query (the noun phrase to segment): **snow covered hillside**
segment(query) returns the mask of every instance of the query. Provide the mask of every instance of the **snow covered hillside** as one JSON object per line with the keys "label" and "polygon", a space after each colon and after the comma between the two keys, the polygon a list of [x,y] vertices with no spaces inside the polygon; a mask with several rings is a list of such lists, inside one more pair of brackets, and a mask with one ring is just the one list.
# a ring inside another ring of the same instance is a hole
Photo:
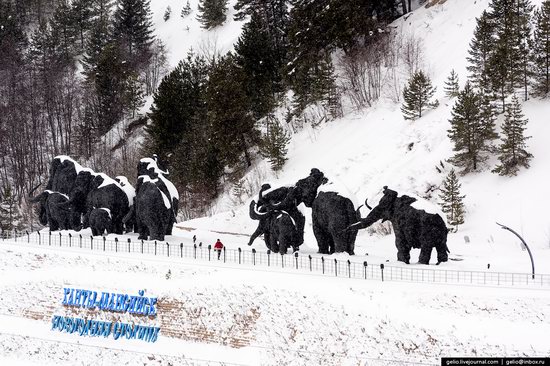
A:
{"label": "snow covered hillside", "polygon": [[[397,33],[421,39],[424,47],[424,65],[437,89],[435,97],[441,105],[416,121],[404,121],[399,104],[383,97],[373,108],[347,113],[344,118],[314,128],[307,126],[293,137],[289,147],[288,162],[278,176],[271,172],[266,162],[259,162],[244,179],[257,185],[265,181],[275,186],[291,183],[308,175],[312,167],[319,168],[326,176],[344,186],[361,203],[367,197],[372,204],[378,202],[384,184],[399,192],[411,192],[437,203],[439,193],[432,188],[440,185],[451,166],[446,163],[443,173],[438,173],[435,166],[452,156],[452,145],[447,136],[450,114],[454,101],[444,97],[443,84],[452,69],[457,70],[462,84],[466,81],[467,52],[475,25],[475,20],[488,5],[488,0],[469,1],[449,0],[428,8],[421,7],[406,17],[398,20],[393,24]],[[489,172],[497,160],[490,161],[487,171],[461,177],[462,193],[466,195],[466,222],[457,233],[449,236],[450,257],[464,260],[460,263],[450,262],[443,265],[482,269],[489,264],[498,266],[499,270],[526,272],[531,271],[527,254],[513,235],[497,226],[496,222],[507,225],[522,234],[533,250],[538,272],[550,273],[550,220],[544,209],[550,205],[548,178],[550,161],[547,157],[547,138],[550,132],[546,119],[550,111],[550,102],[532,99],[523,104],[523,111],[529,120],[527,134],[534,137],[528,141],[528,147],[534,156],[530,170],[521,170],[517,177],[505,178]],[[214,216],[180,223],[180,227],[194,230],[215,240],[219,234],[211,231],[241,234],[244,236],[226,235],[225,240],[230,246],[241,245],[246,241],[245,235],[253,232],[257,223],[248,217],[248,202],[239,205],[229,192],[219,201]],[[382,237],[362,231],[358,236],[356,253],[381,262],[395,262],[395,248],[392,235]],[[306,241],[302,249],[305,253],[314,253],[317,248],[311,229],[311,218],[307,215]],[[228,42],[230,29],[237,30],[239,25],[229,22],[223,39]],[[259,239],[254,246],[262,251],[265,247]],[[176,47],[171,43],[172,53]],[[502,122],[502,115],[497,124]]]}
{"label": "snow covered hillside", "polygon": [[[27,246],[15,243],[0,242],[0,300],[3,305],[0,315],[0,365],[113,365],[157,364],[162,365],[234,364],[243,365],[357,365],[438,364],[441,356],[526,356],[550,354],[550,346],[547,339],[550,327],[544,320],[550,316],[550,295],[549,291],[390,283],[315,276],[290,270],[268,271],[214,262],[199,263],[184,259],[95,252],[64,248]],[[141,290],[158,299],[157,316],[152,318],[62,306],[64,287],[133,294]],[[53,314],[102,320],[144,323],[161,327],[160,336],[154,344],[138,340],[80,336],[50,329]]]}

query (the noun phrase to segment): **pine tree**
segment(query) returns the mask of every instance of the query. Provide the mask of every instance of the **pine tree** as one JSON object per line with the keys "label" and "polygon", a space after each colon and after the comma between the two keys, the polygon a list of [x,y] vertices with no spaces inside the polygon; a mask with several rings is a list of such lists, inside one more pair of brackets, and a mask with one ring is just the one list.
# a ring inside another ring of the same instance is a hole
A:
{"label": "pine tree", "polygon": [[71,4],[71,16],[75,25],[79,37],[80,45],[80,50],[84,49],[85,45],[85,36],[92,27],[92,23],[93,7],[92,9],[93,2],[89,0],[73,0]]}
{"label": "pine tree", "polygon": [[546,0],[542,4],[541,8],[535,11],[535,25],[533,47],[532,53],[534,62],[534,91],[537,96],[547,96],[550,91],[550,1]]}
{"label": "pine tree", "polygon": [[210,29],[221,25],[225,22],[226,18],[227,4],[228,0],[200,0],[198,7],[199,14],[196,18],[202,23],[202,27],[206,29]]}
{"label": "pine tree", "polygon": [[184,18],[188,16],[192,13],[192,8],[191,8],[189,0],[187,0],[187,1],[186,5],[182,8],[181,15],[182,18]]}
{"label": "pine tree", "polygon": [[111,41],[108,21],[103,22],[98,18],[97,22],[93,25],[86,43],[85,52],[82,61],[84,71],[83,72],[86,77],[87,82],[92,85],[95,83],[97,68],[101,54],[105,48]]}
{"label": "pine tree", "polygon": [[169,20],[171,15],[172,10],[170,6],[168,6],[165,11],[164,16],[163,14],[163,18],[165,22]]}
{"label": "pine tree", "polygon": [[260,152],[270,163],[273,171],[280,171],[287,160],[286,156],[288,151],[287,147],[291,138],[281,125],[278,119],[271,115],[266,118],[267,124],[267,131],[262,142]]}
{"label": "pine tree", "polygon": [[4,232],[5,231],[9,232],[15,230],[21,230],[22,226],[22,220],[23,218],[19,210],[18,204],[16,199],[13,194],[11,186],[7,186],[2,190],[2,194],[0,196],[0,231]]}
{"label": "pine tree", "polygon": [[531,0],[515,0],[515,14],[514,54],[514,67],[517,71],[518,75],[519,85],[523,86],[524,101],[528,99],[528,90],[530,82],[530,78],[532,73],[532,63],[530,55],[531,43],[532,45],[531,36],[531,20],[534,7],[531,3]]}
{"label": "pine tree", "polygon": [[404,104],[401,109],[405,119],[413,120],[422,117],[422,112],[427,108],[434,105],[429,102],[435,92],[436,88],[433,87],[429,78],[421,71],[417,71],[412,76],[404,90],[403,94],[404,98]]}
{"label": "pine tree", "polygon": [[[452,157],[451,162],[456,165],[463,168],[464,173],[477,170],[480,164],[488,159],[488,153],[493,151],[489,141],[497,137],[494,131],[494,121],[491,107],[484,104],[481,96],[473,90],[469,82],[467,82],[463,91],[459,93],[458,98],[452,110],[451,128],[448,132],[450,138],[454,144],[455,155]],[[484,109],[481,109],[482,104]]]}
{"label": "pine tree", "polygon": [[452,169],[447,176],[443,184],[440,195],[442,211],[446,214],[448,223],[453,226],[455,226],[455,230],[458,230],[458,225],[464,224],[464,207],[463,200],[465,196],[460,194],[460,190],[461,186],[455,173],[454,169]]}
{"label": "pine tree", "polygon": [[119,5],[114,14],[113,25],[113,34],[126,55],[131,69],[138,70],[143,65],[147,64],[151,55],[151,46],[154,40],[151,9],[150,11],[149,0],[119,0]]}
{"label": "pine tree", "polygon": [[212,137],[220,151],[220,159],[225,165],[232,167],[240,165],[244,162],[243,168],[248,168],[252,163],[249,150],[256,145],[259,139],[259,133],[255,127],[255,120],[249,109],[249,102],[243,86],[246,75],[235,62],[235,57],[231,53],[216,61],[210,70],[207,87],[206,96],[208,122],[212,129]]}
{"label": "pine tree", "polygon": [[445,88],[444,86],[445,93],[447,97],[452,98],[458,96],[460,90],[459,87],[459,83],[458,76],[454,70],[455,69],[453,69],[450,74],[445,83]]}
{"label": "pine tree", "polygon": [[483,93],[490,91],[490,81],[489,77],[490,69],[489,63],[493,49],[493,26],[492,21],[487,11],[484,11],[481,16],[477,20],[477,24],[474,33],[474,37],[470,44],[469,57],[468,55],[467,60],[470,64],[467,68],[470,74],[470,78],[474,86],[478,88]]}
{"label": "pine tree", "polygon": [[531,137],[524,136],[525,128],[528,120],[524,118],[519,101],[514,94],[511,104],[507,108],[505,120],[502,126],[502,144],[498,147],[498,151],[500,164],[496,166],[492,171],[503,176],[515,176],[521,167],[529,168],[529,162],[534,156],[526,151],[526,140]]}
{"label": "pine tree", "polygon": [[276,101],[276,94],[283,90],[282,83],[282,76],[275,60],[275,47],[260,18],[253,14],[249,22],[244,25],[242,33],[235,45],[235,60],[237,64],[247,76],[244,82],[244,86],[250,105],[250,109],[253,113],[256,119],[260,119],[269,113],[274,106]]}

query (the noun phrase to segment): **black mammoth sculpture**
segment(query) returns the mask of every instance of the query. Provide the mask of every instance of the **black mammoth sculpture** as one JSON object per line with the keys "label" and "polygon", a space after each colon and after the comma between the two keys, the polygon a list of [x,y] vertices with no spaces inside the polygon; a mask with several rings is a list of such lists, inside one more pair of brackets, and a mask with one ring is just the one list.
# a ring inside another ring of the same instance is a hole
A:
{"label": "black mammoth sculpture", "polygon": [[89,218],[89,222],[93,237],[94,236],[99,236],[106,232],[108,234],[112,233],[112,223],[110,210],[106,208],[96,208],[91,211]]}
{"label": "black mammoth sculpture", "polygon": [[[251,237],[248,245],[252,245],[253,242],[259,235],[264,234],[264,240],[268,249],[275,253],[286,254],[289,248],[292,248],[295,253],[303,242],[303,230],[305,219],[302,213],[295,208],[293,214],[283,210],[275,209],[270,204],[260,205],[253,200],[250,204],[249,209],[249,215],[254,220],[259,220],[258,227]],[[262,201],[262,192],[270,186],[264,184],[259,196]]]}
{"label": "black mammoth sculpture", "polygon": [[32,203],[40,203],[40,214],[39,216],[41,224],[49,226],[50,231],[63,230],[69,230],[75,228],[80,229],[80,216],[75,214],[69,210],[63,208],[63,204],[69,200],[68,196],[62,193],[46,190],[36,197],[32,196],[33,192],[40,186],[36,186],[29,194],[29,201]]}
{"label": "black mammoth sculpture", "polygon": [[397,256],[397,260],[409,264],[410,260],[410,252],[411,248],[420,248],[419,263],[429,265],[432,250],[435,246],[437,253],[437,264],[448,261],[447,235],[448,231],[445,222],[439,214],[433,214],[410,206],[418,199],[405,195],[398,197],[398,192],[391,190],[386,185],[383,189],[383,196],[376,207],[372,208],[365,202],[371,211],[367,216],[356,223],[350,226],[350,230],[362,229],[366,228],[380,220],[391,222],[395,233],[395,243],[398,251]]}
{"label": "black mammoth sculpture", "polygon": [[51,161],[49,178],[46,186],[46,190],[58,192],[65,194],[69,194],[69,193],[73,187],[75,181],[79,170],[82,167],[68,156],[57,156]]}
{"label": "black mammoth sculpture", "polygon": [[144,158],[140,160],[137,167],[138,175],[138,181],[140,176],[148,176],[151,180],[155,180],[155,183],[165,196],[169,198],[171,207],[170,224],[166,226],[166,235],[172,235],[172,230],[173,226],[177,221],[177,217],[179,202],[179,194],[173,183],[169,181],[166,177],[169,173],[165,169],[161,169],[163,166],[156,155],[153,155],[153,158]]}
{"label": "black mammoth sculpture", "polygon": [[135,222],[139,236],[138,238],[144,240],[156,240],[163,241],[166,234],[169,230],[168,226],[173,226],[172,219],[174,215],[169,199],[158,186],[159,179],[151,179],[148,175],[143,175],[138,178],[135,201],[133,208],[125,217],[124,221],[130,220],[133,214],[135,217]]}

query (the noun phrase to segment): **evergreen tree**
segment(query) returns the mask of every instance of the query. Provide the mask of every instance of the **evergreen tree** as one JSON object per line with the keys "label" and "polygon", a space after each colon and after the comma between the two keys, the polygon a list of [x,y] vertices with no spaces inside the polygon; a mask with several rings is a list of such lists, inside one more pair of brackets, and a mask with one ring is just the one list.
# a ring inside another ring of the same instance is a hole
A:
{"label": "evergreen tree", "polygon": [[209,73],[206,96],[206,101],[208,109],[207,117],[212,129],[212,136],[217,147],[220,151],[219,159],[227,166],[232,167],[245,163],[243,168],[248,168],[252,163],[249,151],[251,147],[256,146],[259,139],[259,133],[255,127],[255,120],[249,110],[249,102],[243,86],[246,75],[236,64],[233,54],[228,54],[215,62]]}
{"label": "evergreen tree", "polygon": [[532,43],[531,38],[531,20],[534,7],[531,3],[531,0],[515,0],[515,18],[514,57],[514,66],[517,70],[519,82],[518,86],[523,86],[524,94],[524,100],[528,100],[528,91],[532,69],[532,64],[530,56],[530,51]]}
{"label": "evergreen tree", "polygon": [[0,197],[0,231],[4,232],[5,231],[9,232],[15,230],[20,230],[23,226],[22,220],[23,218],[19,210],[18,204],[10,186],[5,186]]}
{"label": "evergreen tree", "polygon": [[535,11],[535,25],[533,46],[534,74],[534,91],[537,96],[547,96],[550,91],[550,1],[546,0],[542,4],[541,8]]}
{"label": "evergreen tree", "polygon": [[[484,104],[481,96],[472,89],[469,82],[467,82],[463,91],[459,93],[458,98],[452,110],[451,128],[448,132],[450,138],[454,144],[455,155],[452,157],[451,162],[456,165],[463,168],[464,173],[477,170],[480,164],[488,159],[488,153],[492,151],[492,147],[489,141],[497,137],[494,131],[494,121],[491,108]],[[483,104],[483,110],[480,108]]]}
{"label": "evergreen tree", "polygon": [[94,84],[96,94],[98,102],[98,114],[97,131],[100,136],[109,131],[113,125],[121,119],[125,110],[127,94],[125,89],[129,72],[123,56],[119,48],[116,43],[109,43],[103,50],[99,57],[97,66],[95,71]]}
{"label": "evergreen tree", "polygon": [[106,47],[111,41],[109,25],[108,20],[102,21],[98,18],[97,22],[93,25],[86,43],[85,52],[82,61],[84,71],[83,72],[86,77],[87,82],[92,85],[94,84],[97,71],[97,68],[101,54]]}
{"label": "evergreen tree", "polygon": [[78,36],[80,44],[80,50],[84,49],[85,45],[85,36],[92,26],[93,5],[93,1],[87,0],[73,0],[71,4],[71,16],[75,26]]}
{"label": "evergreen tree", "polygon": [[286,156],[288,151],[287,146],[291,139],[289,135],[281,125],[278,119],[271,115],[266,118],[267,124],[267,131],[260,147],[260,151],[263,157],[267,158],[271,165],[272,171],[280,171],[283,167],[288,158]]}
{"label": "evergreen tree", "polygon": [[446,214],[448,223],[453,226],[455,226],[455,230],[458,230],[458,226],[464,223],[464,207],[463,200],[465,196],[460,194],[460,190],[461,186],[455,173],[454,169],[452,169],[447,176],[443,184],[440,195],[442,211]]}
{"label": "evergreen tree", "polygon": [[113,25],[113,35],[122,49],[128,60],[131,69],[135,70],[139,70],[141,66],[147,64],[151,55],[151,46],[154,40],[153,31],[152,17],[150,9],[149,0],[119,0],[119,5],[114,14]]}
{"label": "evergreen tree", "polygon": [[78,54],[77,49],[78,30],[71,13],[71,9],[67,2],[61,2],[55,11],[53,16],[50,20],[50,44],[60,58],[60,60],[63,64],[68,65],[74,63],[74,57]]}
{"label": "evergreen tree", "polygon": [[249,22],[244,25],[242,33],[235,45],[235,59],[236,63],[242,70],[246,77],[244,81],[244,86],[250,106],[249,109],[253,112],[254,118],[259,119],[263,117],[272,110],[276,102],[276,94],[282,92],[283,88],[280,70],[275,60],[275,47],[261,20],[257,15],[253,14]]}
{"label": "evergreen tree", "polygon": [[445,88],[444,86],[445,93],[447,97],[452,98],[458,96],[459,92],[460,92],[459,85],[458,75],[456,73],[453,68],[450,75],[445,83]]}
{"label": "evergreen tree", "polygon": [[[164,77],[153,97],[153,104],[149,115],[151,122],[146,128],[146,140],[147,154],[157,154],[162,161],[166,161],[169,166],[173,166],[180,182],[186,181],[185,175],[187,164],[191,159],[190,155],[195,137],[193,136],[194,130],[201,130],[195,125],[203,125],[206,120],[207,108],[204,100],[205,90],[207,84],[208,66],[204,58],[194,56],[190,54],[185,60],[181,61],[175,69]],[[182,146],[177,155],[175,151],[177,146]]]}
{"label": "evergreen tree", "polygon": [[198,7],[199,14],[196,18],[202,23],[202,27],[206,29],[210,29],[221,25],[225,22],[226,18],[227,4],[228,0],[200,0]]}
{"label": "evergreen tree", "polygon": [[498,151],[500,164],[496,166],[492,171],[503,176],[515,176],[521,167],[529,168],[529,162],[534,156],[526,151],[526,141],[529,137],[524,136],[525,128],[528,120],[524,118],[519,101],[514,94],[511,104],[507,108],[505,120],[502,126],[502,144],[498,147]]}
{"label": "evergreen tree", "polygon": [[474,33],[474,37],[470,44],[469,57],[468,55],[467,60],[470,64],[467,68],[470,74],[470,78],[474,86],[478,88],[483,93],[490,91],[490,81],[489,77],[490,71],[489,63],[493,49],[493,25],[490,17],[487,11],[484,11],[481,16],[477,20],[477,24]]}
{"label": "evergreen tree", "polygon": [[192,8],[191,8],[189,0],[187,0],[187,2],[185,6],[183,8],[181,12],[181,17],[184,18],[188,16],[192,13]]}
{"label": "evergreen tree", "polygon": [[170,6],[168,6],[165,11],[164,16],[163,14],[163,18],[165,22],[169,20],[171,15],[172,10]]}
{"label": "evergreen tree", "polygon": [[404,98],[404,104],[401,109],[405,119],[413,120],[422,117],[422,112],[427,108],[434,105],[429,102],[436,90],[432,85],[430,79],[421,71],[417,71],[412,76],[404,90],[403,94]]}

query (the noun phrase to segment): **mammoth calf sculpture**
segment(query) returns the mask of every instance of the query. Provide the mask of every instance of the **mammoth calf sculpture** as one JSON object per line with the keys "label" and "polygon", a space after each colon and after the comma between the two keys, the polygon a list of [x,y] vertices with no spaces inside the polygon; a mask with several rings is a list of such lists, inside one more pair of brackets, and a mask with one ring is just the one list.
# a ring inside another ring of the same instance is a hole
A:
{"label": "mammoth calf sculpture", "polygon": [[371,211],[367,217],[350,226],[350,229],[365,229],[379,220],[391,222],[395,233],[395,243],[398,251],[397,256],[397,260],[409,264],[411,248],[420,248],[419,264],[429,264],[432,250],[434,246],[437,252],[438,264],[448,260],[447,234],[448,230],[442,217],[438,214],[427,213],[426,211],[410,206],[418,199],[404,195],[399,198],[397,192],[392,190],[385,186],[383,190],[383,196],[376,207],[372,208],[366,204]]}
{"label": "mammoth calf sculpture", "polygon": [[[260,208],[263,212],[258,211],[258,207],[255,201],[252,201],[249,208],[250,217],[255,220],[259,220],[259,225],[255,232],[251,237],[248,245],[252,245],[255,238],[264,233],[264,240],[268,249],[275,253],[287,254],[288,248],[292,247],[295,253],[298,249],[300,244],[299,239],[300,236],[297,224],[294,218],[288,212],[272,209],[268,209]],[[303,239],[303,231],[301,236]],[[303,220],[305,220],[302,215]]]}
{"label": "mammoth calf sculpture", "polygon": [[89,218],[89,222],[93,237],[94,236],[98,236],[103,235],[104,231],[108,234],[112,233],[112,219],[110,210],[107,208],[96,208],[91,211]]}

